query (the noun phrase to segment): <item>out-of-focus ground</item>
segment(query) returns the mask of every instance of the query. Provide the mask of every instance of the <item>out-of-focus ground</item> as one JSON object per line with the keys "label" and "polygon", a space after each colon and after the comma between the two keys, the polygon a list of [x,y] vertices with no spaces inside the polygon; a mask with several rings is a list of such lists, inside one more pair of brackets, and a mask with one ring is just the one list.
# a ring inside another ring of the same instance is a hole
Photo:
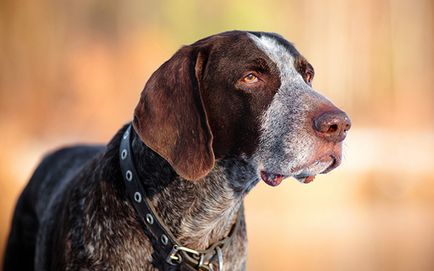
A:
{"label": "out-of-focus ground", "polygon": [[5,0],[0,2],[0,192],[0,255],[3,251],[15,201],[43,155],[58,146],[82,142],[107,142],[122,124],[130,120],[141,89],[152,71],[172,55],[181,44],[188,44],[207,35],[231,29],[267,30],[280,33],[293,42],[305,57],[314,65],[316,72],[314,87],[351,115],[353,126],[345,143],[343,165],[306,186],[289,179],[274,189],[261,183],[247,196],[246,206],[249,240],[248,270],[434,270],[434,94],[433,90],[434,46],[434,4],[431,0],[285,1],[188,1],[172,0],[155,2],[138,0],[126,1],[101,1],[95,0],[57,1]]}

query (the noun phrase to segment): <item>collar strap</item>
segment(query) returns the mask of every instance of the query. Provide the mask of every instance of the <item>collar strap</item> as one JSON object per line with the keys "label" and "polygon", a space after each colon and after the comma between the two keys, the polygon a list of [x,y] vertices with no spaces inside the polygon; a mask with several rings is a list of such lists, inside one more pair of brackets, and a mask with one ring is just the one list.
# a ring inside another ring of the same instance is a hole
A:
{"label": "collar strap", "polygon": [[134,166],[131,148],[131,135],[134,131],[131,124],[130,124],[124,133],[121,140],[119,152],[120,158],[120,164],[127,196],[133,205],[146,231],[147,235],[151,240],[154,248],[159,255],[164,259],[167,264],[175,266],[185,263],[192,270],[196,270],[213,271],[213,262],[217,260],[218,266],[218,270],[223,270],[223,255],[222,250],[229,242],[239,226],[240,222],[240,217],[242,217],[243,208],[241,207],[236,221],[228,236],[210,246],[207,250],[200,251],[181,246],[179,243],[158,215],[153,205],[147,197],[141,182]]}

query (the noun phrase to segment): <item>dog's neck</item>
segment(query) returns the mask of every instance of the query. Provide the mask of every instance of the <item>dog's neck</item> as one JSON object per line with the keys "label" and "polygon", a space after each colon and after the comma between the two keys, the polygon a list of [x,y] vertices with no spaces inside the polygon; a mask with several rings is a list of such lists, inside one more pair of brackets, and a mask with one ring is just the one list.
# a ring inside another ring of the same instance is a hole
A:
{"label": "dog's neck", "polygon": [[233,158],[218,160],[213,170],[203,179],[196,181],[183,180],[164,159],[145,145],[137,135],[133,135],[132,146],[134,164],[149,198],[163,221],[182,245],[197,249],[203,249],[227,236],[236,220],[240,206],[245,195],[259,181],[253,168],[246,160]]}

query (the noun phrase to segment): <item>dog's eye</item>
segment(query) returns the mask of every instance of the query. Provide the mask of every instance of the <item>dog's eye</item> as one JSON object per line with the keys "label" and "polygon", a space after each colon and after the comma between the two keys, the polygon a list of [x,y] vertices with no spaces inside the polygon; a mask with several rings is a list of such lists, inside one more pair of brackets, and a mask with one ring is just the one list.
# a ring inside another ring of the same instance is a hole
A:
{"label": "dog's eye", "polygon": [[254,83],[258,82],[258,77],[252,73],[249,73],[249,74],[245,76],[242,80],[243,82],[248,83]]}

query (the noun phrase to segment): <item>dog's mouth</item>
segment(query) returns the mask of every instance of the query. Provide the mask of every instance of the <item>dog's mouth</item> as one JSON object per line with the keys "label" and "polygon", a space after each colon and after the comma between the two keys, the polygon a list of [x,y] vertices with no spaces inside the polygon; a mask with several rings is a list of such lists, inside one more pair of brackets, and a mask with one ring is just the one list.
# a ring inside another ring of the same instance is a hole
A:
{"label": "dog's mouth", "polygon": [[280,174],[270,173],[265,171],[261,171],[260,174],[263,181],[267,184],[271,186],[275,186],[279,185],[282,181],[284,179],[288,177],[288,176]]}
{"label": "dog's mouth", "polygon": [[271,186],[277,186],[286,178],[292,176],[297,180],[302,183],[307,184],[313,181],[318,174],[324,174],[332,170],[337,167],[340,163],[340,159],[339,159],[333,155],[329,155],[317,160],[310,164],[306,166],[298,167],[295,169],[291,170],[292,174],[288,175],[281,174],[268,172],[263,170],[260,173],[262,180],[267,184]]}

